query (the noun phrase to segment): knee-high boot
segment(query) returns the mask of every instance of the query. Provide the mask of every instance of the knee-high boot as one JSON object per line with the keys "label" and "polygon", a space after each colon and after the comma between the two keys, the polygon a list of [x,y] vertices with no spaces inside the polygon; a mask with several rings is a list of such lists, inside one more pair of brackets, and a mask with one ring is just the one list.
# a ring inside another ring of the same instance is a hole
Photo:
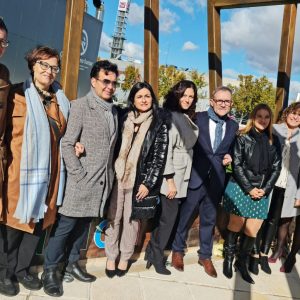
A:
{"label": "knee-high boot", "polygon": [[229,230],[227,230],[227,236],[224,243],[224,253],[223,270],[223,274],[228,278],[232,278],[233,273],[232,272],[232,265],[236,250],[237,238],[238,238],[239,232],[233,232]]}
{"label": "knee-high boot", "polygon": [[240,246],[240,250],[236,261],[234,265],[236,271],[236,268],[240,273],[243,279],[248,282],[252,284],[254,284],[255,283],[251,277],[248,271],[247,264],[247,258],[251,251],[254,245],[256,237],[250,237],[246,235],[244,235],[243,239]]}

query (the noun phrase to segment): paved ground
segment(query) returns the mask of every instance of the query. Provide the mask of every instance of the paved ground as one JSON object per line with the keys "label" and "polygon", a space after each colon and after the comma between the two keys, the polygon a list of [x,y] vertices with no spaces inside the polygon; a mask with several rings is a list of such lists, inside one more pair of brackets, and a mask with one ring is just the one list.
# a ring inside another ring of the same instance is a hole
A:
{"label": "paved ground", "polygon": [[[153,267],[149,270],[145,270],[145,263],[142,259],[138,259],[132,266],[129,272],[125,277],[109,279],[104,275],[105,262],[106,258],[90,259],[86,265],[87,270],[99,278],[93,283],[89,284],[85,284],[75,280],[71,283],[64,283],[64,295],[59,299],[80,300],[99,300],[104,299],[115,300],[153,300],[190,300],[202,299],[213,300],[263,300],[296,299],[300,299],[300,259],[298,258],[297,267],[289,274],[285,274],[278,272],[282,262],[271,265],[272,269],[272,275],[267,275],[262,272],[257,276],[253,275],[256,284],[251,286],[243,281],[238,274],[230,280],[224,277],[222,273],[222,259],[216,257],[214,260],[218,275],[216,279],[209,277],[197,263],[196,249],[190,248],[185,258],[185,272],[179,272],[171,267],[172,275],[168,276],[159,275],[154,271]],[[40,300],[53,299],[45,294],[42,290],[35,292],[28,291],[21,287],[20,294],[13,298],[0,297],[0,299]]]}

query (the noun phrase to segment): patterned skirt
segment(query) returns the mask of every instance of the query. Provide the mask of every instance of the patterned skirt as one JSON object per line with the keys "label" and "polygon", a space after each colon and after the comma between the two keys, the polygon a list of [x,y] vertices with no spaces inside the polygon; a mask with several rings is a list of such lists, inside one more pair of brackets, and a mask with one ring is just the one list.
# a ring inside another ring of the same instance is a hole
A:
{"label": "patterned skirt", "polygon": [[230,180],[225,190],[224,195],[224,203],[223,201],[224,210],[229,213],[246,218],[261,219],[263,220],[267,218],[269,206],[269,197],[264,197],[259,200],[254,200],[247,194],[245,194],[238,184],[234,181]]}

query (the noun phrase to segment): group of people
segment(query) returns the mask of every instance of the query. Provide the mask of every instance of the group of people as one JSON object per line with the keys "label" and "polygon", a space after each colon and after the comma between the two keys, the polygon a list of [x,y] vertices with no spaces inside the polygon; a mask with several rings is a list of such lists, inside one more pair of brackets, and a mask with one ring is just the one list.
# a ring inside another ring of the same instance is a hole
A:
{"label": "group of people", "polygon": [[[0,294],[14,296],[19,292],[17,282],[31,290],[43,289],[49,296],[63,296],[63,281],[78,280],[91,283],[97,279],[79,266],[80,249],[84,248],[93,217],[106,217],[109,223],[105,233],[106,274],[109,278],[125,276],[132,258],[142,221],[154,220],[155,225],[145,252],[146,268],[154,267],[157,273],[169,275],[164,252],[168,243],[172,243],[172,267],[184,272],[184,255],[188,233],[196,213],[200,217],[199,228],[200,249],[198,262],[209,276],[218,277],[211,259],[217,212],[222,196],[224,209],[230,216],[224,247],[223,274],[231,279],[233,262],[243,279],[250,283],[254,283],[249,271],[257,275],[259,264],[265,272],[272,273],[268,263],[288,254],[281,271],[290,272],[296,260],[296,255],[300,247],[300,189],[299,185],[300,155],[300,103],[293,104],[283,111],[279,124],[273,124],[272,110],[265,104],[258,104],[251,113],[246,127],[239,131],[238,124],[228,115],[233,104],[232,92],[228,87],[220,86],[212,94],[208,111],[196,113],[197,88],[191,80],[181,80],[168,91],[161,108],[151,86],[146,82],[137,82],[129,92],[127,109],[116,107],[112,101],[119,73],[116,65],[106,60],[96,62],[91,69],[90,78],[91,88],[88,95],[70,102],[55,79],[60,70],[60,56],[56,50],[46,46],[38,46],[26,55],[30,76],[21,84],[10,84],[8,69],[0,63],[0,171],[1,175],[0,276]],[[40,279],[28,271],[39,241],[46,229],[51,229],[44,253],[44,270]],[[0,19],[0,57],[9,44],[7,39],[8,29]],[[289,228],[292,218],[296,216],[296,227],[290,254],[286,248]],[[268,260],[268,253],[277,234],[277,246]],[[231,166],[232,172],[229,178],[226,168]]]}

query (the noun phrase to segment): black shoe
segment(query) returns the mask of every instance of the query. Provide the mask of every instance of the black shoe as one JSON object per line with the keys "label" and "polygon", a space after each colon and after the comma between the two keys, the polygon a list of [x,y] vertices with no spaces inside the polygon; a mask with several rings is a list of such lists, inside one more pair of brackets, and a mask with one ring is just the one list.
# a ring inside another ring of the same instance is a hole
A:
{"label": "black shoe", "polygon": [[68,264],[68,265],[65,273],[69,273],[70,274],[75,278],[80,281],[85,282],[92,282],[96,280],[96,277],[82,270],[79,265],[78,262],[74,262],[76,263]]}
{"label": "black shoe", "polygon": [[128,269],[124,270],[117,268],[116,270],[116,274],[118,277],[122,277],[125,276],[126,272],[127,274],[127,270]]}
{"label": "black shoe", "polygon": [[9,278],[3,278],[5,279],[0,279],[0,294],[7,296],[15,296],[17,295],[19,291],[13,283],[11,279]]}
{"label": "black shoe", "polygon": [[153,265],[155,269],[156,273],[164,275],[171,275],[171,272],[164,266],[166,265],[160,264],[155,264],[151,263],[148,259],[146,266],[147,270],[148,269]]}
{"label": "black shoe", "polygon": [[259,258],[257,257],[250,256],[249,263],[249,271],[254,274],[257,275],[258,275],[259,271],[258,264],[259,266]]}
{"label": "black shoe", "polygon": [[248,271],[246,263],[239,260],[237,260],[234,265],[235,271],[238,270],[240,273],[242,278],[247,282],[253,284],[255,283],[251,276],[250,275]]}
{"label": "black shoe", "polygon": [[271,274],[271,270],[268,262],[268,257],[266,256],[260,256],[259,262],[260,261],[261,268],[265,273],[270,274]]}
{"label": "black shoe", "polygon": [[59,297],[63,295],[62,276],[62,275],[58,270],[57,268],[53,268],[49,269],[45,269],[43,273],[41,278],[42,280],[44,292],[49,295],[53,297]]}
{"label": "black shoe", "polygon": [[105,269],[105,273],[107,277],[112,278],[117,275],[117,271],[115,270],[111,270]]}
{"label": "black shoe", "polygon": [[42,286],[42,282],[41,281],[37,276],[33,276],[32,274],[28,273],[23,277],[19,276],[16,276],[18,282],[22,284],[26,289],[31,290],[40,290]]}

